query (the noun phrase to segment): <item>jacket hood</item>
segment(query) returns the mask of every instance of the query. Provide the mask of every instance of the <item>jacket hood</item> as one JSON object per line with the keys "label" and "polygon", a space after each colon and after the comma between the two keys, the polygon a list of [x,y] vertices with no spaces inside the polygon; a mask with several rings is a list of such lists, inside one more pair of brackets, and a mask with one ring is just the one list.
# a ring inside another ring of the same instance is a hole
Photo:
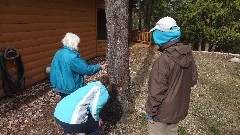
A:
{"label": "jacket hood", "polygon": [[192,59],[191,61],[192,53],[191,48],[189,46],[185,45],[184,45],[181,43],[176,43],[175,45],[168,48],[164,50],[164,54],[165,53],[171,58],[179,65],[183,68],[187,68],[191,65]]}

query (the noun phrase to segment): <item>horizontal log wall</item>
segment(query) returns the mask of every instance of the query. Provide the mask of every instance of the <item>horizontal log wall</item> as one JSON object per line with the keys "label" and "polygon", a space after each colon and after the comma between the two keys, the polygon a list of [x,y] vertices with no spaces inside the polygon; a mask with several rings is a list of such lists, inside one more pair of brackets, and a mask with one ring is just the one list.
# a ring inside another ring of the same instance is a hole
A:
{"label": "horizontal log wall", "polygon": [[[0,51],[3,52],[7,46],[14,46],[19,51],[23,61],[25,70],[26,86],[28,86],[40,81],[49,76],[45,74],[45,68],[49,66],[54,55],[57,50],[62,47],[61,40],[64,36],[66,32],[71,32],[77,34],[81,39],[80,50],[79,50],[84,59],[89,59],[97,56],[96,49],[96,5],[95,0],[2,0],[0,7],[0,23],[1,27],[0,32],[1,37],[0,40]],[[10,75],[16,78],[16,70],[11,61],[7,63]],[[2,80],[0,80],[0,96],[3,96],[2,84]]]}
{"label": "horizontal log wall", "polygon": [[107,41],[105,40],[98,40],[97,45],[98,45],[97,48],[97,56],[102,56],[106,55],[107,51]]}

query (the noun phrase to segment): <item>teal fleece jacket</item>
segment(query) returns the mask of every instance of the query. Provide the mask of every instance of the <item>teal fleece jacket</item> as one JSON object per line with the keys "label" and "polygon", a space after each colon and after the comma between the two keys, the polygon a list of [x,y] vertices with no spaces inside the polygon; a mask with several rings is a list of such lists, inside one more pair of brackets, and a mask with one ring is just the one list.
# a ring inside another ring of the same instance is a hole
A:
{"label": "teal fleece jacket", "polygon": [[105,86],[99,81],[96,82],[91,82],[89,83],[85,86],[76,90],[76,91],[67,96],[60,101],[55,108],[54,117],[61,121],[65,123],[72,124],[80,124],[84,123],[88,120],[89,112],[95,120],[95,121],[99,121],[100,117],[100,112],[103,107],[107,102],[109,98],[109,94]]}
{"label": "teal fleece jacket", "polygon": [[62,93],[69,94],[73,92],[77,89],[82,87],[84,84],[84,75],[92,75],[96,73],[101,70],[101,69],[100,65],[96,64],[97,65],[90,65],[83,59],[81,57],[80,53],[76,51],[72,50],[66,46],[62,46],[64,47],[57,51],[52,61],[50,71],[50,81],[52,86],[56,92],[60,92]]}

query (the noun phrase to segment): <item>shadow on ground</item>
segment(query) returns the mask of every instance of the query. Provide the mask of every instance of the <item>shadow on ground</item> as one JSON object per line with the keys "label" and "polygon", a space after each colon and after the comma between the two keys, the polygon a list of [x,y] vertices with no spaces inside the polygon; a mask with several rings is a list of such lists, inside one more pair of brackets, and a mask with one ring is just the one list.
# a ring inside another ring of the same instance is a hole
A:
{"label": "shadow on ground", "polygon": [[[39,88],[36,87],[33,92],[29,90],[33,88],[29,88],[31,87],[25,89],[18,93],[10,96],[2,97],[0,99],[0,107],[1,105],[0,113],[1,117],[6,117],[6,113],[7,114],[12,111],[16,110],[21,107],[25,105],[26,106],[29,108],[31,108],[32,107],[28,104],[32,101],[38,98],[43,96],[45,94],[51,89],[50,85],[43,85],[43,87],[39,86],[38,86]],[[39,84],[43,83],[44,82],[40,82]],[[49,80],[45,80],[43,81],[47,81]],[[37,85],[36,83],[35,85]]]}

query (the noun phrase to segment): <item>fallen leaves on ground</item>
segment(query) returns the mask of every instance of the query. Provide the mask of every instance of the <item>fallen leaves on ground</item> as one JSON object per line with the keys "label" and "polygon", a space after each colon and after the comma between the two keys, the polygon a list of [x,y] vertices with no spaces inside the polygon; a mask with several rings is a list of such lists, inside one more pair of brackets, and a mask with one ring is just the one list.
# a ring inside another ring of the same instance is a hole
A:
{"label": "fallen leaves on ground", "polygon": [[[232,63],[228,62],[224,59],[219,59],[201,54],[195,54],[196,63],[198,67],[199,77],[198,84],[193,89],[188,117],[180,123],[180,134],[200,135],[207,134],[231,134],[236,135],[240,134],[240,110],[239,106],[240,102],[240,91],[239,87],[240,81],[240,65],[236,63]],[[53,116],[54,108],[60,99],[59,95],[53,92],[48,79],[47,79],[28,88],[20,94],[16,95],[16,98],[10,98],[8,97],[0,98],[0,134],[5,135],[21,135],[25,134],[34,135],[38,134],[57,135],[63,133],[61,128],[54,121]],[[156,50],[156,48],[130,48],[130,64],[131,86],[131,90],[130,94],[133,102],[130,106],[130,113],[125,116],[125,122],[121,121],[115,116],[116,112],[121,112],[121,106],[115,106],[113,105],[117,104],[114,100],[110,106],[114,106],[109,109],[109,117],[102,128],[101,133],[103,135],[147,135],[147,122],[145,116],[145,105],[147,94],[147,87],[148,75],[153,63],[160,54]],[[99,76],[106,74],[106,70],[104,70],[92,76],[86,77],[86,83],[95,79]],[[97,63],[105,62],[105,57],[98,57],[87,62],[92,64]]]}

